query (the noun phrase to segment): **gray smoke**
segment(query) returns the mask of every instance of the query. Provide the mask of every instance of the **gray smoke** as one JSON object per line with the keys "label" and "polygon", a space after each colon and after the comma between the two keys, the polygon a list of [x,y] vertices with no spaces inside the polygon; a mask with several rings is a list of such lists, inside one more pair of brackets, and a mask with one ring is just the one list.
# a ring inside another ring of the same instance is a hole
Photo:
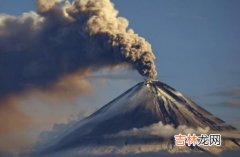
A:
{"label": "gray smoke", "polygon": [[0,97],[6,97],[12,94],[16,94],[31,88],[45,89],[51,87],[52,85],[66,76],[77,73],[84,75],[90,71],[98,70],[99,68],[108,67],[119,65],[129,65],[140,72],[139,73],[145,77],[154,78],[157,74],[154,61],[155,57],[152,51],[151,46],[144,38],[138,36],[133,30],[128,28],[128,21],[124,18],[118,16],[118,12],[114,7],[110,0],[76,0],[71,3],[67,1],[63,2],[60,0],[37,0],[38,11],[26,13],[20,16],[12,16],[0,13]]}

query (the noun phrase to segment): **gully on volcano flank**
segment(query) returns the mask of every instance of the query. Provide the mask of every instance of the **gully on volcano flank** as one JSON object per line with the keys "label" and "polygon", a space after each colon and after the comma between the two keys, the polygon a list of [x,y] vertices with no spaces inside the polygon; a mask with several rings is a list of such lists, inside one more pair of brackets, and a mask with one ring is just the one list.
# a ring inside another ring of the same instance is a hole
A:
{"label": "gully on volcano flank", "polygon": [[116,150],[121,153],[126,152],[138,152],[141,146],[141,152],[147,152],[163,150],[171,152],[201,151],[208,152],[212,154],[216,154],[226,149],[230,149],[239,148],[239,143],[238,139],[224,137],[221,147],[214,148],[206,147],[188,147],[180,149],[174,145],[173,136],[181,131],[186,132],[203,133],[234,131],[237,130],[230,125],[226,124],[223,120],[219,119],[184,96],[179,92],[166,84],[156,80],[148,80],[137,84],[116,98],[88,117],[78,122],[74,126],[70,128],[62,135],[46,146],[42,152],[47,153],[62,150],[77,149],[78,151],[93,150],[97,150],[110,153]]}

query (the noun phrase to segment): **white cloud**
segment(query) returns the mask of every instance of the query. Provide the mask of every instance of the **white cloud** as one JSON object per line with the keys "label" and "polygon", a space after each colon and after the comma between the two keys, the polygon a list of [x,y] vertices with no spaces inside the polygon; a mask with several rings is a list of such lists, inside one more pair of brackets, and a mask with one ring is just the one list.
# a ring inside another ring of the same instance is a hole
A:
{"label": "white cloud", "polygon": [[199,128],[191,128],[184,125],[181,125],[176,128],[173,127],[173,125],[164,125],[161,121],[150,126],[141,128],[136,128],[129,130],[122,131],[112,136],[149,136],[149,135],[162,137],[165,138],[169,138],[175,135],[180,133],[183,134],[189,134],[187,133],[193,134],[193,133],[197,134],[206,133],[210,130],[209,127],[203,128],[197,127]]}

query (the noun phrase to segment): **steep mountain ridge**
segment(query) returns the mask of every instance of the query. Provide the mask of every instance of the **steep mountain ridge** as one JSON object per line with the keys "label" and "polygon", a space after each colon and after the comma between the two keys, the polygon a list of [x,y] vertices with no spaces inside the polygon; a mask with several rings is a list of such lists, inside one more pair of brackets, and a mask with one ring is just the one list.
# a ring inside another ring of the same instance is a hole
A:
{"label": "steep mountain ridge", "polygon": [[[227,124],[222,120],[216,117],[187,98],[183,96],[180,92],[176,90],[164,83],[157,81],[148,80],[137,84],[112,101],[107,104],[97,111],[88,117],[78,122],[74,127],[70,128],[47,148],[44,152],[51,152],[86,146],[120,145],[133,144],[145,144],[160,143],[164,145],[174,145],[173,138],[166,139],[159,136],[154,136],[150,135],[146,137],[141,136],[121,137],[111,136],[122,132],[128,130],[144,128],[160,122],[164,125],[170,125],[177,129],[180,126],[185,126],[191,128],[204,128],[208,127],[211,131],[230,131],[235,130],[235,128]],[[232,141],[231,144],[236,143],[236,141]],[[168,147],[164,148],[168,150]]]}

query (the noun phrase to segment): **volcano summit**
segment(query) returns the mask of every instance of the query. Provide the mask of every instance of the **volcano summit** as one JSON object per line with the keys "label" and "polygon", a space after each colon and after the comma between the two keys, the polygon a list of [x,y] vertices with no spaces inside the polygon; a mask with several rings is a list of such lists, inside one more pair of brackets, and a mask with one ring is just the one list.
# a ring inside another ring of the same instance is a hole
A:
{"label": "volcano summit", "polygon": [[236,131],[235,128],[227,124],[222,120],[216,117],[184,96],[178,91],[164,83],[157,81],[150,80],[150,81],[141,82],[131,88],[115,99],[110,102],[88,117],[78,122],[71,128],[65,131],[64,134],[59,137],[44,149],[44,153],[55,152],[62,150],[77,149],[80,151],[99,151],[108,153],[112,152],[116,152],[120,153],[125,152],[147,152],[164,150],[171,152],[181,152],[204,151],[213,154],[221,152],[222,150],[239,148],[239,143],[238,139],[227,137],[223,138],[221,147],[187,147],[179,149],[179,148],[175,146],[173,136],[181,132],[186,134],[190,132],[194,133],[227,132]]}

